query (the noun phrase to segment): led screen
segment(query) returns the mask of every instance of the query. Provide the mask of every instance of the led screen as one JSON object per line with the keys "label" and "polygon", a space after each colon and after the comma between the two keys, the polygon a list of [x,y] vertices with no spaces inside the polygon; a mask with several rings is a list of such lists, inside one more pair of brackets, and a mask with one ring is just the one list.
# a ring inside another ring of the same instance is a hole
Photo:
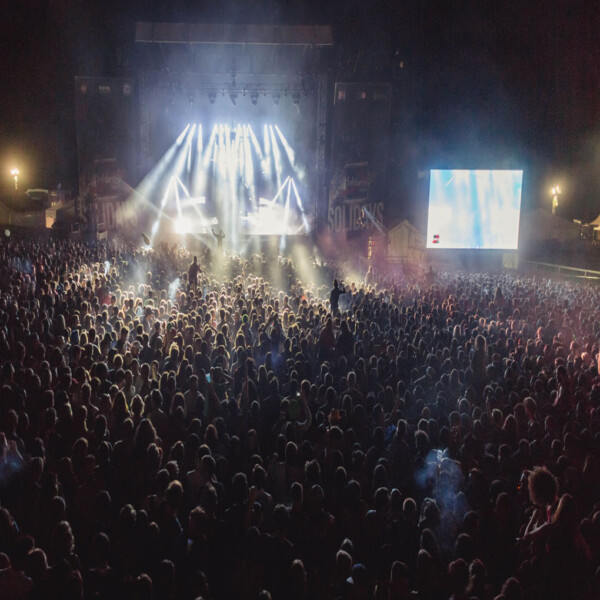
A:
{"label": "led screen", "polygon": [[511,170],[431,170],[430,175],[430,183],[427,240],[427,248],[458,249],[517,249],[522,187],[523,171]]}

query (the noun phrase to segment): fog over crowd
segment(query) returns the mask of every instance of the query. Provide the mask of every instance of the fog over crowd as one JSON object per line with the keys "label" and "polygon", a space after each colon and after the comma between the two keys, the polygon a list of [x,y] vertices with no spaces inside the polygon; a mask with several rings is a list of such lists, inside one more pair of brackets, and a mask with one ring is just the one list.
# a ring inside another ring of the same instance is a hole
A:
{"label": "fog over crowd", "polygon": [[3,239],[0,248],[0,598],[274,599],[383,600],[591,599],[600,597],[600,288],[587,284],[502,273],[431,272],[419,276],[354,266],[259,253],[248,257],[188,252],[183,247]]}

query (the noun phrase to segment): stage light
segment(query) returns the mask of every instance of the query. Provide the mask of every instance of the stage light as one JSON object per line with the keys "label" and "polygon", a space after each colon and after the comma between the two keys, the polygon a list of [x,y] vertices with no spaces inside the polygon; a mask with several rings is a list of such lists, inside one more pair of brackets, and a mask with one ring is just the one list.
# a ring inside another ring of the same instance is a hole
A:
{"label": "stage light", "polygon": [[253,105],[257,105],[259,95],[258,92],[255,91],[251,93],[251,101]]}
{"label": "stage light", "polygon": [[210,91],[208,94],[208,96],[210,104],[214,104],[216,99],[216,92],[214,91]]}
{"label": "stage light", "polygon": [[234,92],[231,92],[229,96],[231,101],[234,106],[236,105],[237,101],[238,94]]}
{"label": "stage light", "polygon": [[277,92],[273,94],[273,101],[275,105],[279,105],[280,100],[281,96],[279,92]]}
{"label": "stage light", "polygon": [[13,179],[15,188],[15,190],[18,190],[18,177],[20,173],[18,168],[13,168],[11,171],[11,175]]}
{"label": "stage light", "polygon": [[[181,134],[169,153],[168,164],[155,171],[143,187],[148,189],[152,183],[156,204],[146,203],[156,214],[156,220],[148,225],[146,240],[142,236],[143,247],[149,248],[160,237],[176,236],[182,240],[210,234],[210,220],[215,218],[227,236],[230,247],[237,251],[243,250],[248,243],[243,235],[256,236],[267,235],[284,237],[276,242],[282,249],[290,246],[288,237],[310,230],[299,193],[303,189],[293,181],[298,180],[294,151],[277,125],[264,124],[264,137],[258,138],[249,123],[212,123],[209,138],[203,139],[201,124],[190,123]],[[247,90],[247,95],[258,100],[260,89]],[[225,90],[226,94],[239,98],[239,92]],[[274,93],[281,97],[283,90]],[[140,208],[137,203],[132,209]],[[259,201],[259,195],[265,197]]]}

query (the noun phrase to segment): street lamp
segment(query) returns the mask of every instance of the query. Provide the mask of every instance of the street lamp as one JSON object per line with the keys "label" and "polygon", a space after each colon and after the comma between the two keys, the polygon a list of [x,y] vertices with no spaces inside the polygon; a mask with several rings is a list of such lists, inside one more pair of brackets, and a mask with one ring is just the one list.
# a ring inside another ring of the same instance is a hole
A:
{"label": "street lamp", "polygon": [[559,197],[561,193],[561,190],[559,186],[554,186],[551,191],[552,195],[552,213],[554,216],[557,212],[559,204]]}
{"label": "street lamp", "polygon": [[13,179],[15,187],[15,190],[18,190],[18,181],[19,171],[17,168],[13,168],[11,171],[11,175]]}

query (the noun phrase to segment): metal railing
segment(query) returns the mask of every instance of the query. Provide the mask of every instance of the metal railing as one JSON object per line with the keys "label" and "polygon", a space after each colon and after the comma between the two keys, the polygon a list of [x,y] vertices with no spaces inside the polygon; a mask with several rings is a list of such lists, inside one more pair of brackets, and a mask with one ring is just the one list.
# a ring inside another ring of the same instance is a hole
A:
{"label": "metal railing", "polygon": [[529,267],[537,270],[546,271],[550,271],[562,276],[569,277],[585,278],[587,279],[600,280],[600,271],[595,270],[568,266],[535,261],[520,261],[520,266]]}

